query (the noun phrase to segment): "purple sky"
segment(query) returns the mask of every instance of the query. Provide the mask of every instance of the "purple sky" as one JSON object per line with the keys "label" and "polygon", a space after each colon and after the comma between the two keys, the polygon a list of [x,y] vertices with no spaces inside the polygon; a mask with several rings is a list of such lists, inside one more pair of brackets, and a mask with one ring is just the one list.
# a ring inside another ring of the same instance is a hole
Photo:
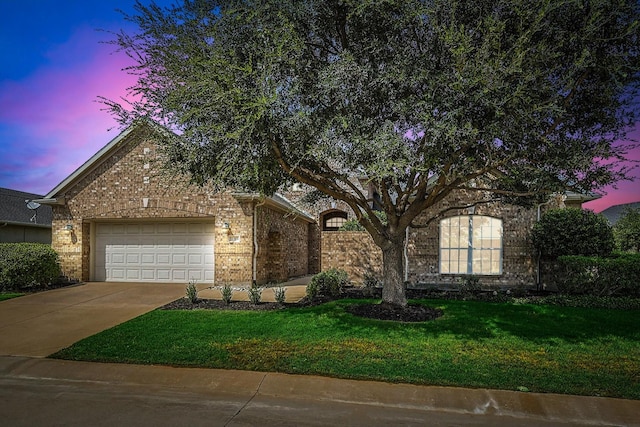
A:
{"label": "purple sky", "polygon": [[[110,35],[97,29],[116,31],[129,25],[115,9],[131,12],[134,0],[95,1],[91,0],[0,0],[3,17],[0,29],[0,53],[3,60],[0,69],[0,186],[44,195],[118,134],[116,121],[96,102],[98,95],[113,99],[124,95],[127,87],[134,83],[133,78],[120,70],[129,63],[125,55],[114,53],[114,47],[99,43],[110,39]],[[616,204],[640,201],[640,181],[619,183],[616,189],[607,187],[607,196],[585,205],[597,212]],[[628,158],[640,161],[640,149],[636,149]],[[640,139],[640,122],[633,133],[635,139]],[[162,0],[155,3],[169,6],[173,0]],[[640,178],[640,171],[636,170],[633,175]]]}

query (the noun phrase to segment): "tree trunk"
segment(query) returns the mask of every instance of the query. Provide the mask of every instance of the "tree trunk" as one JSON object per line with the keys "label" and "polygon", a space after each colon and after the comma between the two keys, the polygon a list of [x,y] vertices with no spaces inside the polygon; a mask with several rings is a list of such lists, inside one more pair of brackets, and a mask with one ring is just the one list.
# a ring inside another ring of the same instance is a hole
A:
{"label": "tree trunk", "polygon": [[383,250],[383,280],[382,301],[384,303],[406,307],[407,303],[406,292],[404,280],[404,239],[400,239],[396,241],[389,241]]}

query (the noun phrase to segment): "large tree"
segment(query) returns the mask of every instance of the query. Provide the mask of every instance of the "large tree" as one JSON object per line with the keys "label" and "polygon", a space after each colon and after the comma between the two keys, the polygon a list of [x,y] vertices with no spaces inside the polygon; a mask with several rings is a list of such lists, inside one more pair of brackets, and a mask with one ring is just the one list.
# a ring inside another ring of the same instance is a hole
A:
{"label": "large tree", "polygon": [[[384,253],[383,301],[406,306],[402,260],[405,231],[421,213],[457,190],[476,192],[482,200],[526,201],[568,188],[585,192],[623,178],[626,171],[619,165],[623,152],[615,143],[635,120],[639,70],[638,5],[636,0],[250,0],[225,1],[187,0],[172,9],[137,3],[135,15],[126,17],[138,25],[136,33],[118,33],[115,42],[137,62],[128,70],[139,77],[131,92],[139,99],[130,108],[106,101],[126,122],[143,115],[162,122],[181,136],[166,140],[167,159],[178,171],[188,173],[195,182],[249,189],[267,194],[296,181],[315,187],[319,192],[347,203]],[[354,182],[354,177],[367,179],[378,191],[388,222],[382,223],[372,211],[370,199]]]}

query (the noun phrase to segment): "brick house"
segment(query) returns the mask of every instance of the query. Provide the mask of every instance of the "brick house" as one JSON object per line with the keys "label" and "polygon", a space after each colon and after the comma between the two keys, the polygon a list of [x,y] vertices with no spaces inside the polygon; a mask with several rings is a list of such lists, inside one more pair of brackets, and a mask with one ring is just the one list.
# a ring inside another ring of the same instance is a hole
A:
{"label": "brick house", "polygon": [[163,169],[154,135],[157,130],[147,123],[139,122],[126,129],[52,190],[38,202],[52,206],[52,246],[60,254],[62,272],[67,276],[85,281],[118,281],[187,282],[193,279],[202,283],[226,282],[241,283],[280,281],[309,273],[309,235],[314,219],[294,206],[282,196],[261,197],[257,194],[227,191],[218,193],[211,188],[190,185],[186,177],[171,175]]}
{"label": "brick house", "polygon": [[[337,231],[353,214],[344,202],[325,199],[308,206],[301,202],[308,189],[296,183],[284,196],[261,197],[257,194],[223,191],[191,185],[184,176],[177,176],[163,169],[154,135],[164,130],[140,121],[121,133],[38,202],[53,206],[52,246],[59,254],[64,275],[86,281],[128,281],[185,282],[193,279],[203,283],[258,283],[277,282],[335,267],[346,269],[353,281],[361,282],[367,272],[380,276],[382,271],[382,253],[367,233]],[[473,274],[486,286],[534,286],[538,281],[536,260],[529,239],[529,231],[543,210],[551,207],[576,206],[594,198],[570,193],[530,209],[500,203],[484,204],[466,209],[453,209],[429,222],[436,214],[453,206],[469,205],[472,195],[457,192],[422,214],[416,222],[425,227],[408,229],[405,251],[405,280],[412,286],[430,285],[448,286],[459,282],[461,276]],[[362,181],[355,184],[375,202],[375,189]]]}

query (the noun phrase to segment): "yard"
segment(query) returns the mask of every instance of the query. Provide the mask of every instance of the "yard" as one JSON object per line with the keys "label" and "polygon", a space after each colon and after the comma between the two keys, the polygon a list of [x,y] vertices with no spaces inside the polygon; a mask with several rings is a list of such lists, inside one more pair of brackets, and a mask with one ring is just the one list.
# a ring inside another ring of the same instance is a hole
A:
{"label": "yard", "polygon": [[2,301],[18,297],[25,295],[22,293],[0,293],[0,301]]}
{"label": "yard", "polygon": [[86,339],[52,356],[65,359],[269,371],[432,385],[477,387],[538,392],[547,392],[640,399],[640,333],[637,311],[469,301],[421,300],[416,302],[444,310],[444,315],[433,321],[418,323],[398,323],[360,318],[346,312],[346,306],[368,302],[361,300],[339,300],[317,306],[269,311],[176,310],[157,310]]}

